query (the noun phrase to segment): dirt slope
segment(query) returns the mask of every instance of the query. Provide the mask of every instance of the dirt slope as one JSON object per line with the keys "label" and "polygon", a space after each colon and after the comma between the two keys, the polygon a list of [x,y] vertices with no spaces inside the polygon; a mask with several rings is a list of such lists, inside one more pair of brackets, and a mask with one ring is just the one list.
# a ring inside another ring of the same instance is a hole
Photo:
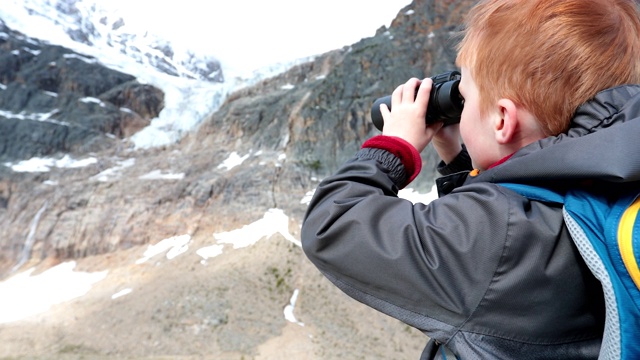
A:
{"label": "dirt slope", "polygon": [[[86,295],[52,307],[49,311],[16,322],[0,325],[0,359],[309,359],[417,359],[426,340],[422,334],[349,298],[324,279],[305,257],[300,248],[279,234],[261,240],[253,246],[238,249],[226,244],[221,255],[205,260],[195,252],[199,249],[214,244],[213,234],[192,238],[187,251],[170,260],[163,253],[137,265],[148,247],[144,246],[78,260],[75,272],[92,272],[108,270],[106,278],[96,283]],[[285,320],[283,309],[289,304],[295,288],[300,292],[294,308],[294,316],[303,325]],[[112,295],[129,288],[131,293],[112,299]],[[52,264],[40,264],[34,275]]]}

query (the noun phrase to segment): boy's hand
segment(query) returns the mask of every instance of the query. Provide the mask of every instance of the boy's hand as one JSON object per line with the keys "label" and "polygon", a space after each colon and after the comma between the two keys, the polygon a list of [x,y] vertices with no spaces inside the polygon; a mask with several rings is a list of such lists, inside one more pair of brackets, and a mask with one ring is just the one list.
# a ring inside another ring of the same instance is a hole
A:
{"label": "boy's hand", "polygon": [[422,80],[415,78],[411,78],[404,84],[397,87],[393,92],[391,96],[391,112],[386,105],[382,104],[380,108],[384,123],[382,134],[386,136],[393,136],[401,138],[415,147],[418,152],[421,152],[429,143],[438,130],[442,127],[442,123],[427,125],[425,119],[431,88],[433,83],[430,78]]}

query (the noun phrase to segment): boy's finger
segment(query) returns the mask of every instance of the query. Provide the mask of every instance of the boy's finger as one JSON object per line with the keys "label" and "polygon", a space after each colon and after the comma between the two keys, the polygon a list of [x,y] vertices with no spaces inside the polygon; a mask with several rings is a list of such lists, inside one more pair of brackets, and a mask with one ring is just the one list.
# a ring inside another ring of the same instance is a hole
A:
{"label": "boy's finger", "polygon": [[393,103],[399,103],[402,99],[403,94],[403,90],[404,84],[403,85],[399,85],[392,93],[391,98],[391,102],[393,106]]}
{"label": "boy's finger", "polygon": [[387,105],[383,103],[381,104],[380,105],[380,112],[385,122],[390,119],[390,111]]}
{"label": "boy's finger", "polygon": [[416,89],[417,91],[420,84],[420,80],[416,78],[410,78],[406,83],[403,90],[403,99],[402,97],[403,102],[414,102],[416,97]]}

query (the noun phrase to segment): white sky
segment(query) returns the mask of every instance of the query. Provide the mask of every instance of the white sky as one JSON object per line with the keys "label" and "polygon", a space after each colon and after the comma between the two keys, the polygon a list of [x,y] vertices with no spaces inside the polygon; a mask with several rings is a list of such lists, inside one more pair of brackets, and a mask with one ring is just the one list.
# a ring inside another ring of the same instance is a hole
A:
{"label": "white sky", "polygon": [[403,7],[410,4],[411,0],[334,0],[312,1],[288,0],[226,0],[211,1],[191,0],[169,1],[143,0],[110,0],[109,7],[113,6],[127,19],[131,19],[155,33],[170,40],[176,40],[188,47],[200,49],[216,56],[227,66],[249,68],[315,55],[355,43],[363,38],[373,36],[379,27],[389,25]]}

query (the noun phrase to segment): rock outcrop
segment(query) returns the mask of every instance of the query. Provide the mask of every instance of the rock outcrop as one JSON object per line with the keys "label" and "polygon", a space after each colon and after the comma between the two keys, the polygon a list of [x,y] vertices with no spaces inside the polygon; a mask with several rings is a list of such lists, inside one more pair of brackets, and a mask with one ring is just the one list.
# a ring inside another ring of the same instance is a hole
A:
{"label": "rock outcrop", "polygon": [[114,147],[122,140],[148,125],[151,119],[157,117],[164,105],[164,93],[158,88],[137,82],[134,76],[110,69],[100,64],[98,59],[85,56],[59,46],[46,44],[9,29],[0,22],[0,122],[0,161],[10,161],[60,153],[85,154]]}

